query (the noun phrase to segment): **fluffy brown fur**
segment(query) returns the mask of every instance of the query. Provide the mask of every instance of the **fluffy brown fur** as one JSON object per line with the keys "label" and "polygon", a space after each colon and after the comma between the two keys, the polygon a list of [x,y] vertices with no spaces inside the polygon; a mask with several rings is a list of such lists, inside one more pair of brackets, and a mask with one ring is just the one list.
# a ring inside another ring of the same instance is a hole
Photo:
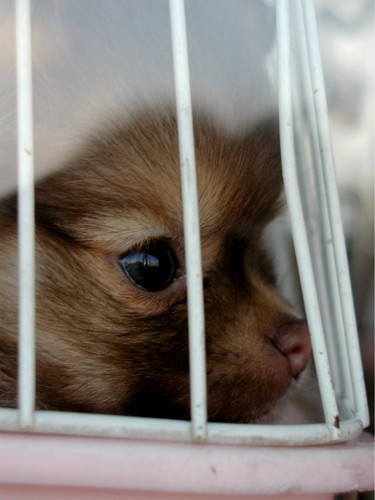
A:
{"label": "fluffy brown fur", "polygon": [[[37,345],[37,408],[46,409],[181,418],[189,418],[189,376],[186,289],[177,132],[173,112],[142,113],[125,125],[118,125],[94,140],[60,172],[36,185]],[[201,227],[205,304],[208,396],[208,416],[211,421],[252,422],[267,414],[288,391],[294,379],[307,363],[310,348],[306,328],[294,316],[290,308],[275,291],[272,267],[261,242],[264,226],[276,213],[282,188],[279,147],[276,129],[272,122],[264,123],[249,133],[232,137],[215,128],[210,120],[200,117],[194,122]],[[2,406],[16,406],[17,300],[16,197],[3,200],[0,210],[0,402]],[[154,240],[164,240],[174,253],[178,268],[173,282],[163,291],[151,292],[132,283],[118,264],[122,255]]]}

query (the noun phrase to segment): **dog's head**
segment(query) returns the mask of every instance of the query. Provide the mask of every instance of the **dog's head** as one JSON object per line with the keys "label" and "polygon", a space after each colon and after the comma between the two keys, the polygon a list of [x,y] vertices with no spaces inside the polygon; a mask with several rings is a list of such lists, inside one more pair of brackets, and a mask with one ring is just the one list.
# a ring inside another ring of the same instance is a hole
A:
{"label": "dog's head", "polygon": [[[189,418],[189,373],[186,281],[177,128],[173,113],[145,113],[93,141],[63,171],[40,183],[36,188],[37,318],[37,383],[38,405],[43,408],[178,418]],[[280,400],[309,361],[310,347],[306,327],[295,318],[291,309],[276,293],[272,267],[262,243],[264,227],[277,213],[282,187],[278,135],[271,121],[254,128],[250,133],[232,137],[216,129],[208,119],[196,118],[194,122],[205,301],[208,413],[210,421],[250,422],[258,420]]]}

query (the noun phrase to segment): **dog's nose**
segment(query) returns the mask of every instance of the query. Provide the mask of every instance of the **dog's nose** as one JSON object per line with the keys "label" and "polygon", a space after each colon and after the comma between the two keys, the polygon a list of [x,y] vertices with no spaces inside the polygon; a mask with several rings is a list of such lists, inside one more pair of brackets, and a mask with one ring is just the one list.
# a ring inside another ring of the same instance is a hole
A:
{"label": "dog's nose", "polygon": [[277,329],[276,334],[272,336],[272,342],[283,355],[287,358],[292,376],[297,377],[306,367],[311,357],[312,350],[311,346],[309,333],[307,325],[304,321],[298,321],[294,320],[286,323]]}

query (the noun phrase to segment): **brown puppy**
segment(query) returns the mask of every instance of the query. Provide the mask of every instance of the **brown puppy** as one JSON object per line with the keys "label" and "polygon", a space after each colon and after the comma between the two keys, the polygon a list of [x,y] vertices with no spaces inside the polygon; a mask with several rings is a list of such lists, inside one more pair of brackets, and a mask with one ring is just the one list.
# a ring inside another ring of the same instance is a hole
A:
{"label": "brown puppy", "polygon": [[[126,124],[117,126],[93,141],[60,172],[38,184],[36,190],[37,336],[37,408],[48,409],[178,418],[189,418],[189,379],[186,289],[177,132],[174,114],[167,112],[142,113]],[[310,344],[307,330],[275,290],[272,266],[263,247],[262,236],[265,225],[276,213],[282,188],[279,147],[276,129],[271,122],[262,124],[241,137],[230,137],[215,128],[208,118],[198,117],[194,122],[201,228],[205,302],[208,399],[209,421],[254,422],[267,415],[284,396],[307,364],[310,356]],[[2,406],[16,406],[17,284],[16,197],[3,200],[0,211],[1,236],[0,243],[0,400]]]}

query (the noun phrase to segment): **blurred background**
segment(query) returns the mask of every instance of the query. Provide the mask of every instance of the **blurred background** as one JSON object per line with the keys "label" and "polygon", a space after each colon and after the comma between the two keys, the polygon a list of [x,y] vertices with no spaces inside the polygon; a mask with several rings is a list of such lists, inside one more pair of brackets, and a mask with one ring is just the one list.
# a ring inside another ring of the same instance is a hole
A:
{"label": "blurred background", "polygon": [[[35,162],[37,178],[60,167],[90,133],[118,115],[124,116],[135,108],[156,102],[173,101],[174,97],[168,4],[167,0],[37,0],[32,7]],[[349,254],[357,315],[370,399],[373,395],[374,271],[373,267],[374,215],[373,129],[374,91],[373,73],[374,69],[374,5],[372,0],[316,0],[321,48],[324,67],[333,145]],[[275,76],[275,19],[273,2],[265,0],[188,0],[187,5],[187,18],[193,99],[230,129],[249,125],[262,117],[277,112],[277,92]],[[16,187],[16,98],[14,0],[0,0],[0,196],[10,192]]]}

